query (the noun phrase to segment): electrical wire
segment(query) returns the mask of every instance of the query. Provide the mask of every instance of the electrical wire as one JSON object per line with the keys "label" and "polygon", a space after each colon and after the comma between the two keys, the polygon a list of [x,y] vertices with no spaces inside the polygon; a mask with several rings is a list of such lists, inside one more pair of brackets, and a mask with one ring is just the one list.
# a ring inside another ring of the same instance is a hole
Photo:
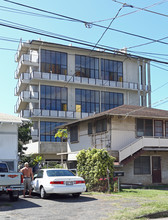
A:
{"label": "electrical wire", "polygon": [[[162,4],[166,2],[168,2],[168,0],[165,0],[158,2],[151,5],[143,8],[144,9],[145,9],[156,6],[157,5]],[[116,18],[120,18],[131,14],[136,13],[142,10],[140,9],[136,10],[135,11],[124,14],[121,15]],[[107,18],[109,19],[105,19],[96,21],[89,22],[92,24],[101,22],[108,21],[114,18]]]}
{"label": "electrical wire", "polygon": [[[90,23],[90,22],[78,19],[63,15],[49,11],[45,10],[30,6],[23,4],[8,0],[3,0],[6,2],[7,2],[18,5],[24,7],[35,10],[50,14],[62,17],[63,18],[70,19],[72,21],[80,22],[84,24],[86,27],[88,23],[89,25]],[[124,34],[139,38],[144,39],[151,41],[158,42],[158,43],[167,44],[166,42],[158,40],[153,39],[145,36],[139,35],[132,33],[116,29],[112,28],[109,27],[108,29],[112,31],[113,31]],[[92,24],[96,27],[103,28],[103,29],[107,29],[107,27],[102,25],[94,24]]]}
{"label": "electrical wire", "polygon": [[123,7],[123,5],[118,11],[114,18],[113,18],[108,26],[102,34],[98,41],[97,42],[92,49],[90,53],[91,55],[92,52],[102,39],[103,38],[105,34],[108,30],[112,24],[119,14]]}
{"label": "electrical wire", "polygon": [[158,15],[166,17],[168,17],[168,15],[161,13],[149,10],[145,8],[135,7],[137,6],[130,5],[126,3],[121,2],[116,0],[112,0],[112,1],[123,5],[126,6],[133,8],[134,8],[144,11],[152,13]]}

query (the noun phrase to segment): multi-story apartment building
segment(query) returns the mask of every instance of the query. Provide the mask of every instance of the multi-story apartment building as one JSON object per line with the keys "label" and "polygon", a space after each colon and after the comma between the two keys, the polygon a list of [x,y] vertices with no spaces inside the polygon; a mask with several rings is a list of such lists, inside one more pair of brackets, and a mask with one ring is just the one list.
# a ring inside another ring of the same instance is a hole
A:
{"label": "multi-story apartment building", "polygon": [[150,65],[150,60],[140,57],[131,56],[130,54],[118,52],[93,51],[86,49],[46,42],[39,40],[34,40],[26,42],[20,42],[15,59],[18,64],[14,77],[18,80],[15,90],[15,95],[19,97],[15,107],[15,113],[18,113],[21,117],[30,118],[33,123],[32,133],[33,141],[29,144],[28,153],[34,153],[41,154],[47,160],[60,160],[60,156],[57,155],[62,147],[63,151],[67,151],[65,143],[60,143],[59,139],[54,137],[58,126],[64,123],[89,116],[124,104],[129,105],[134,105],[151,106],[151,100]]}

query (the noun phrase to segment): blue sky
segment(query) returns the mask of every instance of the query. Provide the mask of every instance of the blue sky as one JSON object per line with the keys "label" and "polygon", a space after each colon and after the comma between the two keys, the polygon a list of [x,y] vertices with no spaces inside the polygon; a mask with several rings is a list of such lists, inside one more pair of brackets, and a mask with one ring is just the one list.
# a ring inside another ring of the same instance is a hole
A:
{"label": "blue sky", "polygon": [[[119,11],[120,10],[118,17],[112,22],[111,27],[112,28],[157,40],[168,36],[168,10],[168,0],[124,0],[128,5],[132,5],[139,8],[143,8],[150,6],[152,6],[147,9],[161,14],[159,15],[155,13],[148,12],[131,7],[125,7],[121,8],[122,5],[111,0],[84,0],[86,1],[78,0],[60,0],[62,1],[54,0],[35,0],[21,0],[15,2],[50,11],[56,13],[86,21],[103,26],[108,26],[111,22],[110,18],[114,18]],[[9,22],[13,22],[61,35],[96,43],[100,38],[105,29],[99,28],[95,26],[91,28],[86,28],[84,24],[79,22],[61,20],[53,18],[39,17],[31,15],[27,15],[17,11],[16,10],[23,10],[27,12],[45,14],[40,12],[13,4],[6,1],[0,0],[0,24],[9,24]],[[14,105],[16,104],[17,98],[14,94],[14,89],[16,86],[17,81],[14,77],[14,73],[18,64],[14,62],[14,56],[16,52],[20,38],[24,40],[36,40],[40,38],[45,41],[49,41],[68,45],[70,42],[63,41],[39,35],[13,29],[0,25],[0,95],[1,104],[0,107],[0,112],[10,114],[14,114]],[[126,46],[130,52],[139,55],[162,61],[168,62],[168,38],[161,40],[166,43],[153,43],[138,47],[134,47],[151,41],[139,38],[109,30],[108,29],[99,44],[120,49]],[[151,62],[152,97],[152,107],[168,110],[168,66],[164,64],[153,62]],[[131,14],[127,14],[135,11],[137,12]],[[11,11],[15,9],[15,13]],[[72,45],[77,46],[73,42]]]}

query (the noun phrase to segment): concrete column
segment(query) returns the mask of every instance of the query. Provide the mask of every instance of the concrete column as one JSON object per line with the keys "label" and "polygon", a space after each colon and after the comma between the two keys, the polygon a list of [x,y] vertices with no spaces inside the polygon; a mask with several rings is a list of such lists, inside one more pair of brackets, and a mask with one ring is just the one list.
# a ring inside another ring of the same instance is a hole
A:
{"label": "concrete column", "polygon": [[150,71],[150,61],[148,61],[147,66],[148,82],[148,106],[151,107],[151,84]]}
{"label": "concrete column", "polygon": [[68,75],[72,76],[75,75],[75,55],[73,54],[68,54],[68,58],[67,56],[68,61],[68,65],[67,69],[68,67],[67,74]]}
{"label": "concrete column", "polygon": [[142,70],[142,77],[143,91],[143,101],[142,105],[145,106],[146,106],[146,93],[145,89],[146,85],[146,64],[144,60],[143,59]]}
{"label": "concrete column", "polygon": [[140,76],[141,72],[139,71],[140,65],[140,61],[138,58],[137,65],[138,81],[138,105],[140,105],[140,88],[141,82],[140,81],[141,77]]}

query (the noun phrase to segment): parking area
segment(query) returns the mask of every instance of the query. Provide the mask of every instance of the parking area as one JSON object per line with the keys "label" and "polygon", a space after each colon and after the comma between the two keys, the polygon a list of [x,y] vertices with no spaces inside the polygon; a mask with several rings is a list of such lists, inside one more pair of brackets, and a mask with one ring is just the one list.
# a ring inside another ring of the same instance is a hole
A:
{"label": "parking area", "polygon": [[27,219],[36,220],[41,220],[45,219],[50,220],[54,219],[59,220],[64,220],[66,219],[71,220],[78,219],[82,220],[95,219],[101,220],[104,219],[108,219],[110,215],[116,211],[132,205],[136,206],[135,202],[131,201],[128,204],[125,200],[121,206],[121,199],[120,201],[116,194],[116,199],[109,199],[107,195],[93,195],[83,194],[78,198],[74,198],[71,196],[59,196],[55,195],[46,199],[42,199],[37,195],[33,195],[32,199],[27,197],[23,198],[21,195],[20,198],[17,202],[10,202],[8,197],[5,195],[0,195],[0,220],[29,220]]}

